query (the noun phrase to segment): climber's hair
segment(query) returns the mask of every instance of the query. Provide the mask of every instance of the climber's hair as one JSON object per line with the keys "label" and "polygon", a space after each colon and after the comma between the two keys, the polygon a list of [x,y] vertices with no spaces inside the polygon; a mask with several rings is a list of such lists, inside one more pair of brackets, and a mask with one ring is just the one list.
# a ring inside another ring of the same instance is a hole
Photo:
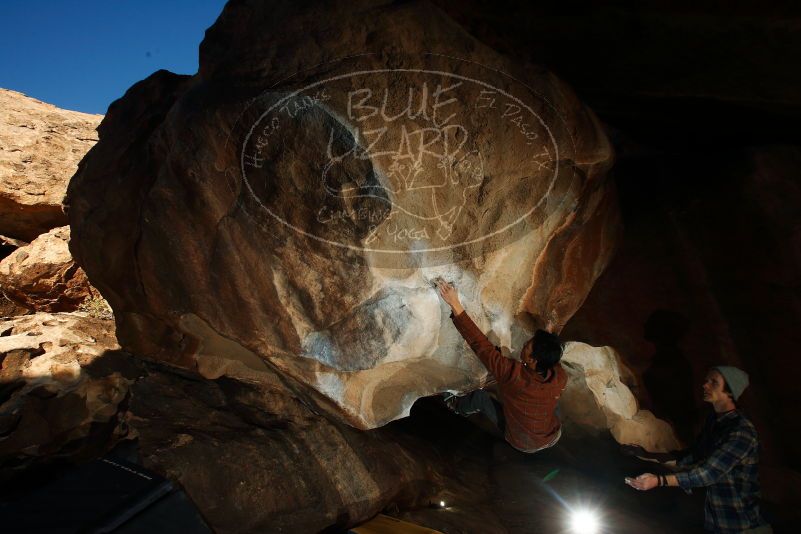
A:
{"label": "climber's hair", "polygon": [[532,357],[537,359],[536,371],[544,374],[556,364],[560,361],[563,351],[563,346],[558,335],[539,329],[535,333],[533,339],[533,352]]}

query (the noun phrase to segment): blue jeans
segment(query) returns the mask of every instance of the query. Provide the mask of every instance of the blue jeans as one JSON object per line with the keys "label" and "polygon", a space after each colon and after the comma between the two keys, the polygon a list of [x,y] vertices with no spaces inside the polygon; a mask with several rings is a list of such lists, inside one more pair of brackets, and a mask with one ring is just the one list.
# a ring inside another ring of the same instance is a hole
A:
{"label": "blue jeans", "polygon": [[505,419],[503,413],[502,405],[483,389],[479,389],[468,394],[462,397],[457,397],[454,406],[456,413],[463,416],[480,413],[486,417],[503,433],[505,430]]}

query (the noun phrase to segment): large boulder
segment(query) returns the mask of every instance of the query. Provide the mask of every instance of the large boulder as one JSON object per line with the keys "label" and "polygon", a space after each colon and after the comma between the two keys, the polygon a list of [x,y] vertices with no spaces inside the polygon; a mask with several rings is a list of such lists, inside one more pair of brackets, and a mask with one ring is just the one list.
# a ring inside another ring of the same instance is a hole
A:
{"label": "large boulder", "polygon": [[205,377],[233,376],[258,381],[274,370],[300,384],[299,393],[356,427],[371,428],[405,415],[416,398],[437,392],[475,388],[486,372],[449,322],[448,312],[429,282],[438,275],[456,283],[468,312],[499,346],[512,353],[548,320],[563,325],[579,306],[610,257],[619,226],[615,196],[605,177],[614,155],[597,119],[562,81],[540,67],[512,62],[463,33],[447,16],[424,1],[395,4],[367,1],[338,6],[296,7],[294,3],[229,3],[202,43],[199,74],[189,77],[158,71],[113,103],[99,128],[100,141],[82,162],[65,199],[72,229],[71,252],[115,311],[119,343],[134,354],[201,372]]}
{"label": "large boulder", "polygon": [[5,476],[39,461],[48,461],[58,457],[85,459],[101,452],[115,438],[126,434],[118,417],[128,396],[129,385],[137,375],[137,369],[121,353],[115,339],[113,321],[94,318],[78,313],[40,313],[0,320],[0,468]]}
{"label": "large boulder", "polygon": [[64,110],[14,91],[0,89],[0,234],[29,242],[50,229],[68,224],[61,205],[67,186],[81,159],[97,140],[96,128],[103,116]]}
{"label": "large boulder", "polygon": [[68,226],[54,229],[40,236],[28,245],[21,246],[0,262],[0,291],[10,300],[28,309],[49,312],[74,311],[87,300],[97,295],[97,291],[92,288],[83,270],[75,264],[68,247],[70,232]]}

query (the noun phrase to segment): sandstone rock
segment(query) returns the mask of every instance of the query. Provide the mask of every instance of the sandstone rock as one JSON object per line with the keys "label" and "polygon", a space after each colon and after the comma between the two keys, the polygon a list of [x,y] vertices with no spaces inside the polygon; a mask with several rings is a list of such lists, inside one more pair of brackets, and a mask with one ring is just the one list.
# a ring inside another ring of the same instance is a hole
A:
{"label": "sandstone rock", "polygon": [[55,459],[86,460],[102,453],[120,438],[136,438],[143,464],[179,482],[217,532],[316,532],[328,527],[345,528],[372,517],[391,503],[406,508],[424,506],[443,486],[442,458],[424,441],[390,429],[365,432],[328,420],[297,396],[278,374],[264,372],[257,385],[225,378],[215,381],[188,377],[153,366],[141,367],[129,354],[119,351],[113,335],[113,323],[74,313],[38,314],[0,321],[0,479],[4,480],[24,469]]}
{"label": "sandstone rock", "polygon": [[276,374],[269,374],[258,384],[248,384],[225,378],[215,381],[190,379],[150,367],[148,375],[133,386],[129,419],[130,428],[136,432],[144,465],[179,482],[217,533],[270,532],[319,532],[328,527],[338,531],[373,517],[392,501],[408,508],[425,505],[442,486],[441,458],[434,455],[429,444],[383,429],[365,433],[315,414],[288,390]]}
{"label": "sandstone rock", "polygon": [[40,236],[28,245],[19,248],[0,262],[0,289],[7,298],[31,310],[51,312],[72,311],[85,301],[97,295],[97,291],[92,288],[83,270],[75,264],[69,251],[68,244],[70,235],[69,226],[54,229]]}
{"label": "sandstone rock", "polygon": [[77,164],[97,140],[96,128],[103,116],[64,110],[14,91],[0,89],[0,234],[28,241],[53,228],[65,225],[68,221],[60,206],[68,183],[77,168]]}
{"label": "sandstone rock", "polygon": [[59,313],[41,313],[0,320],[0,468],[7,469],[25,467],[34,462],[61,457],[90,456],[102,451],[115,431],[122,433],[117,426],[117,414],[128,394],[128,386],[135,375],[135,368],[119,353],[111,321],[104,321],[79,314]]}
{"label": "sandstone rock", "polygon": [[568,385],[560,401],[560,406],[567,419],[586,427],[595,427],[601,430],[609,429],[615,440],[622,444],[637,444],[652,452],[666,452],[680,450],[682,446],[675,436],[670,424],[657,418],[649,411],[639,409],[638,403],[631,391],[621,380],[621,361],[617,353],[611,347],[593,347],[583,343],[573,342],[566,345],[562,363],[569,375]]}
{"label": "sandstone rock", "polygon": [[354,426],[370,429],[407,414],[414,399],[448,389],[469,389],[479,383],[485,372],[453,328],[429,280],[438,275],[457,283],[467,310],[496,343],[513,352],[548,319],[562,324],[575,312],[608,259],[619,227],[613,193],[604,177],[614,155],[598,121],[565,84],[540,67],[513,63],[469,37],[441,12],[426,3],[386,4],[364,0],[342,9],[319,6],[229,4],[202,44],[199,74],[190,78],[160,71],[136,85],[111,106],[99,129],[101,141],[82,162],[65,200],[72,228],[71,251],[115,311],[120,344],[133,353],[214,376],[230,375],[257,381],[274,371],[293,379],[300,394]]}

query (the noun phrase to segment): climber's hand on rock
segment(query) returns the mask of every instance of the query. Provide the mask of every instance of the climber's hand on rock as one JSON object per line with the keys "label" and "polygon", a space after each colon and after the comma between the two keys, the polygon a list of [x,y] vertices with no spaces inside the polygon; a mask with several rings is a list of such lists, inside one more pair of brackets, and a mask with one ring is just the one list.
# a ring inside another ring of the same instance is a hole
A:
{"label": "climber's hand on rock", "polygon": [[442,298],[454,311],[460,311],[463,309],[461,305],[457,291],[451,284],[441,279],[437,279],[435,282]]}
{"label": "climber's hand on rock", "polygon": [[629,486],[641,491],[647,491],[659,486],[659,480],[656,475],[649,473],[644,473],[635,478],[626,478],[625,481]]}

